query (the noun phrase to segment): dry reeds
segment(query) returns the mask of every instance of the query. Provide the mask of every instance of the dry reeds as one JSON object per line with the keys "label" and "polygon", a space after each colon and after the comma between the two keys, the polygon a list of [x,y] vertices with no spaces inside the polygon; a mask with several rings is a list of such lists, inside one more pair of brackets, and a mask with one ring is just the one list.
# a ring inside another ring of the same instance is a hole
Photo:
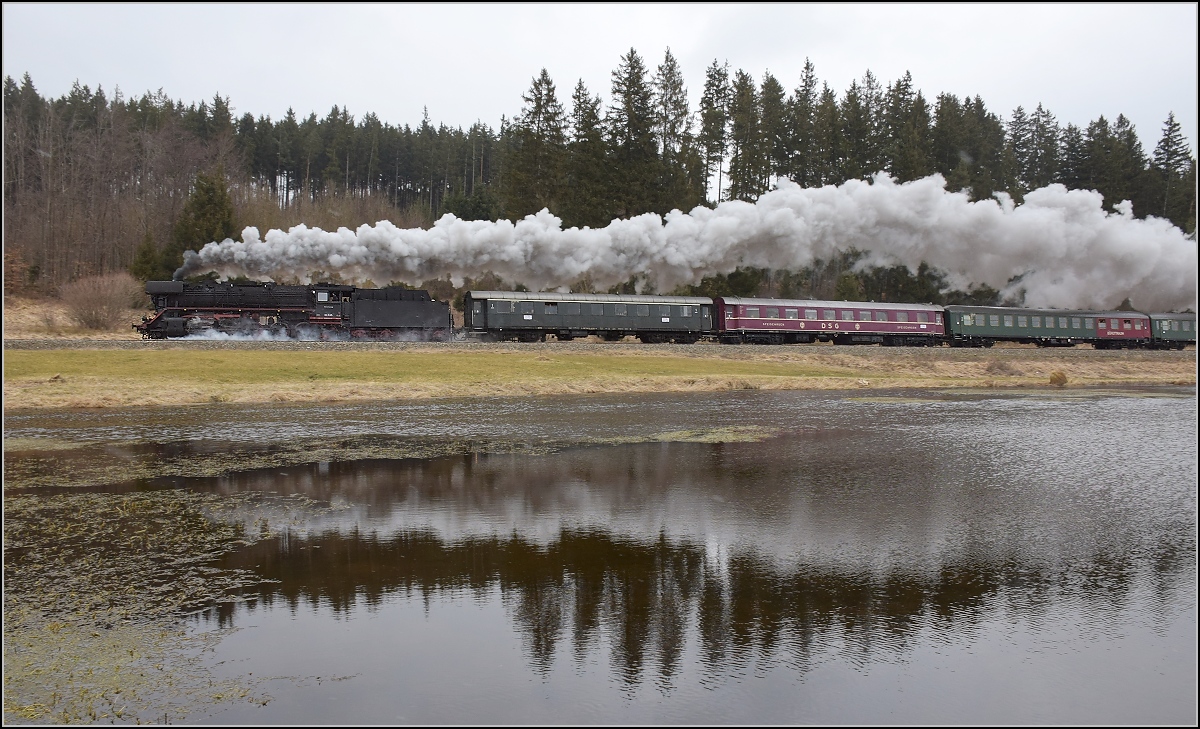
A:
{"label": "dry reeds", "polygon": [[87,329],[98,330],[110,329],[120,323],[121,316],[130,308],[144,307],[145,296],[142,284],[127,273],[122,272],[82,278],[65,285],[60,290],[60,297],[72,318],[81,326]]}

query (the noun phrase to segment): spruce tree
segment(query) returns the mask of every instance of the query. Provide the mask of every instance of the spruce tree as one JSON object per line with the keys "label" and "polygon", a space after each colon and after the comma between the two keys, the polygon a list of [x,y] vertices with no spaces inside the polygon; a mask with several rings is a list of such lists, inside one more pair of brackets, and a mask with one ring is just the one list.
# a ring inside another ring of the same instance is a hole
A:
{"label": "spruce tree", "polygon": [[1022,106],[1018,106],[1013,112],[1007,126],[1007,148],[1015,166],[1014,170],[1018,193],[1022,196],[1026,192],[1032,189],[1029,181],[1032,176],[1032,154],[1033,135],[1032,122]]}
{"label": "spruce tree", "polygon": [[1193,231],[1195,227],[1196,196],[1195,191],[1195,162],[1190,153],[1186,140],[1182,134],[1180,124],[1175,120],[1174,113],[1170,112],[1163,128],[1162,137],[1154,149],[1152,171],[1157,176],[1161,189],[1161,204],[1150,206],[1150,212],[1170,220],[1185,231]]}
{"label": "spruce tree", "polygon": [[1110,187],[1108,178],[1109,174],[1108,163],[1112,150],[1113,142],[1110,126],[1107,119],[1102,115],[1098,119],[1089,123],[1084,135],[1084,152],[1083,183],[1085,188],[1098,191],[1105,195],[1106,204],[1112,202],[1106,193]]}
{"label": "spruce tree", "polygon": [[883,90],[873,73],[868,69],[864,74],[860,87],[860,93],[867,120],[867,132],[863,147],[863,163],[866,175],[869,176],[886,169],[885,155],[886,151],[886,108]]}
{"label": "spruce tree", "polygon": [[581,78],[572,94],[571,139],[568,146],[567,184],[563,192],[564,203],[562,215],[565,226],[603,227],[611,221],[610,204],[607,197],[609,186],[607,179],[609,173],[600,111],[601,103],[599,97],[592,97]]}
{"label": "spruce tree", "polygon": [[813,185],[818,186],[831,184],[836,185],[846,181],[842,171],[843,166],[844,146],[839,108],[835,92],[824,82],[814,115],[812,177]]}
{"label": "spruce tree", "polygon": [[931,135],[931,146],[934,170],[945,177],[947,190],[954,192],[961,190],[970,184],[970,169],[973,162],[966,149],[966,138],[963,106],[958,98],[951,94],[943,93],[938,95]]}
{"label": "spruce tree", "polygon": [[767,155],[760,123],[760,101],[753,77],[739,69],[734,75],[730,108],[730,137],[729,198],[753,201],[766,190],[762,174]]}
{"label": "spruce tree", "polygon": [[1054,116],[1039,103],[1031,118],[1030,153],[1026,181],[1030,190],[1046,187],[1055,181],[1058,173],[1061,131]]}
{"label": "spruce tree", "polygon": [[659,65],[653,82],[656,117],[656,134],[658,138],[663,172],[663,194],[660,211],[675,208],[686,208],[694,198],[690,191],[688,163],[684,155],[684,149],[691,137],[692,120],[687,99],[687,92],[678,64],[668,47],[663,63]]}
{"label": "spruce tree", "polygon": [[653,92],[647,77],[647,70],[639,54],[633,48],[621,58],[620,66],[612,73],[612,97],[605,121],[611,158],[614,165],[614,176],[611,197],[615,203],[614,217],[629,217],[657,210],[662,196],[660,163],[656,136]]}
{"label": "spruce tree", "polygon": [[1161,138],[1156,146],[1153,155],[1154,166],[1161,171],[1179,176],[1183,174],[1190,156],[1189,150],[1186,140],[1182,134],[1180,125],[1176,120],[1172,110],[1164,124]]}
{"label": "spruce tree", "polygon": [[715,58],[706,71],[706,80],[700,104],[700,119],[701,125],[698,143],[704,155],[704,175],[707,195],[708,182],[714,173],[717,175],[717,186],[712,202],[720,202],[723,197],[722,181],[724,160],[728,142],[728,108],[730,92],[728,63],[720,66]]}
{"label": "spruce tree", "polygon": [[688,131],[690,120],[686,87],[677,62],[668,46],[663,63],[659,65],[653,80],[654,101],[656,121],[656,132],[663,161],[669,166],[676,157],[682,144],[682,138]]}
{"label": "spruce tree", "polygon": [[788,176],[795,182],[803,187],[811,187],[816,185],[815,158],[816,145],[815,132],[815,120],[818,97],[817,79],[814,66],[807,58],[800,83],[789,100],[787,125],[791,135],[789,146],[790,158],[788,164]]}
{"label": "spruce tree", "polygon": [[201,173],[197,174],[193,189],[174,225],[172,240],[162,254],[164,279],[170,279],[183,262],[183,253],[188,250],[197,251],[210,242],[220,242],[232,238],[235,232],[234,210],[222,169],[211,175]]}
{"label": "spruce tree", "polygon": [[135,254],[135,258],[129,269],[130,274],[141,281],[158,280],[169,280],[174,269],[167,271],[165,267],[162,254],[154,240],[152,233],[147,230]]}
{"label": "spruce tree", "polygon": [[913,90],[911,73],[906,72],[904,76],[889,87],[885,101],[885,168],[893,177],[902,182],[916,179],[928,175],[931,168],[929,144],[930,122],[929,107],[922,94]]}
{"label": "spruce tree", "polygon": [[768,72],[764,76],[759,92],[761,115],[760,122],[764,156],[763,155],[762,187],[768,190],[772,185],[772,178],[776,179],[786,177],[789,171],[792,138],[788,131],[788,112],[785,90],[778,80]]}
{"label": "spruce tree", "polygon": [[1073,124],[1068,124],[1062,133],[1059,151],[1059,157],[1060,161],[1056,181],[1070,189],[1081,189],[1086,186],[1087,166],[1087,156],[1084,137],[1081,129]]}
{"label": "spruce tree", "polygon": [[1133,124],[1123,114],[1119,114],[1112,127],[1113,142],[1109,167],[1111,203],[1115,204],[1125,200],[1132,201],[1135,215],[1145,217],[1149,201],[1141,193],[1139,180],[1147,165],[1147,160]]}
{"label": "spruce tree", "polygon": [[981,97],[977,95],[965,104],[968,154],[974,161],[971,167],[970,187],[972,201],[991,199],[996,192],[1013,190],[1012,170],[1006,162],[1004,125],[1000,118],[988,111]]}
{"label": "spruce tree", "polygon": [[865,179],[870,172],[871,154],[871,120],[869,106],[863,97],[861,88],[857,81],[852,81],[839,108],[841,135],[845,143],[841,172],[844,179]]}
{"label": "spruce tree", "polygon": [[564,111],[556,96],[555,86],[546,69],[542,69],[523,98],[525,103],[521,115],[514,124],[505,187],[505,213],[514,220],[547,208],[556,213],[563,190],[566,167],[566,119]]}

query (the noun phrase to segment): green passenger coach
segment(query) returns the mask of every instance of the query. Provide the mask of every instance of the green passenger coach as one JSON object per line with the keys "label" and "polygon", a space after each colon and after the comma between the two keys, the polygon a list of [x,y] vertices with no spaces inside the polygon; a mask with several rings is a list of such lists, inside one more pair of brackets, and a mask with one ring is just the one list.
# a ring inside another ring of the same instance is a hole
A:
{"label": "green passenger coach", "polygon": [[646,343],[693,343],[713,331],[712,300],[706,297],[491,291],[468,291],[464,297],[464,324],[467,331],[490,338],[528,342],[545,341],[547,335],[554,335],[559,342],[594,335],[611,342],[631,335]]}
{"label": "green passenger coach", "polygon": [[1098,312],[1066,310],[969,306],[945,306],[948,339],[951,346],[990,347],[997,341],[1028,343],[1043,347],[1071,347],[1081,343],[1089,343],[1099,348],[1142,346],[1149,342],[1151,334],[1149,316],[1136,312]]}
{"label": "green passenger coach", "polygon": [[1187,345],[1196,345],[1196,313],[1151,313],[1150,317],[1151,323],[1151,347],[1158,349],[1182,349]]}

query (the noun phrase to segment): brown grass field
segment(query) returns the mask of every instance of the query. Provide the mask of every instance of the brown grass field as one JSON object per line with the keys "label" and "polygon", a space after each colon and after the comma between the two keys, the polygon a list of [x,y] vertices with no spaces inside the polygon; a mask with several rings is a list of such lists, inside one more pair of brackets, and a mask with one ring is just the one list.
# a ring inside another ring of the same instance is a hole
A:
{"label": "brown grass field", "polygon": [[91,332],[71,326],[66,312],[52,302],[6,300],[4,311],[4,408],[94,408],[214,403],[325,402],[489,396],[554,396],[597,393],[680,392],[724,390],[1054,388],[1167,386],[1196,385],[1196,349],[1179,352],[1139,351],[1096,351],[1087,346],[1048,350],[1019,344],[985,349],[841,347],[827,344],[779,346],[663,345],[587,342],[530,344],[314,343],[293,342],[141,341],[130,327],[142,314],[134,311],[111,332]]}

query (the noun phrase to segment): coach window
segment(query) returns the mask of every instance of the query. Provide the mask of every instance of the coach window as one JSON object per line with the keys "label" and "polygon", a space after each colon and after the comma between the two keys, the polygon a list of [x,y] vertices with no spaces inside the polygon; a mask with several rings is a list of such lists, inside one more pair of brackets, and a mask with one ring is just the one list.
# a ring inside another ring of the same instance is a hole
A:
{"label": "coach window", "polygon": [[858,317],[859,321],[870,321],[872,318],[872,313],[869,311],[864,311],[860,310],[858,313]]}
{"label": "coach window", "polygon": [[897,311],[895,314],[895,320],[898,322],[909,322],[909,316],[908,312],[901,311]]}
{"label": "coach window", "polygon": [[917,315],[917,322],[926,323],[929,321],[927,312],[917,312],[916,317]]}
{"label": "coach window", "polygon": [[558,315],[558,303],[557,302],[553,303],[545,303],[544,313],[548,315]]}
{"label": "coach window", "polygon": [[1134,329],[1138,330],[1142,330],[1143,326],[1141,325],[1143,324],[1142,320],[1135,320],[1134,323]]}
{"label": "coach window", "polygon": [[887,312],[883,311],[875,311],[875,320],[877,321],[888,322],[888,317]]}
{"label": "coach window", "polygon": [[1191,322],[1186,320],[1182,322],[1182,330],[1185,331],[1191,331]]}
{"label": "coach window", "polygon": [[635,305],[635,315],[641,317],[645,317],[649,316],[649,305],[645,304]]}
{"label": "coach window", "polygon": [[670,305],[659,305],[659,311],[660,317],[670,317]]}
{"label": "coach window", "polygon": [[1171,324],[1171,328],[1174,332],[1179,330],[1179,322],[1177,321],[1172,321]]}
{"label": "coach window", "polygon": [[1028,318],[1025,316],[1017,316],[1017,327],[1024,328],[1028,327]]}
{"label": "coach window", "polygon": [[490,303],[490,307],[497,313],[512,313],[512,306],[510,301],[494,301]]}
{"label": "coach window", "polygon": [[1003,318],[1005,327],[1013,327],[1013,316],[1009,315],[1005,315]]}
{"label": "coach window", "polygon": [[836,310],[823,310],[823,320],[836,320]]}
{"label": "coach window", "polygon": [[765,311],[765,317],[771,319],[779,319],[779,309],[775,307],[768,307]]}
{"label": "coach window", "polygon": [[569,315],[579,315],[581,311],[581,306],[578,302],[573,302],[564,304],[564,314]]}
{"label": "coach window", "polygon": [[620,316],[627,316],[627,305],[623,303],[619,303],[614,305],[615,315]]}
{"label": "coach window", "polygon": [[1126,330],[1132,329],[1132,320],[1128,319],[1124,319],[1122,322],[1122,328]]}
{"label": "coach window", "polygon": [[939,312],[935,312],[935,323],[939,324],[943,324],[942,316],[943,315]]}
{"label": "coach window", "polygon": [[805,309],[805,319],[810,320],[817,320],[817,310],[813,309]]}
{"label": "coach window", "polygon": [[684,305],[679,307],[681,317],[688,317],[692,316],[691,307],[692,306]]}
{"label": "coach window", "polygon": [[785,309],[785,318],[789,319],[794,320],[798,319],[798,313],[799,313],[797,309]]}
{"label": "coach window", "polygon": [[1084,328],[1089,329],[1094,329],[1094,320],[1091,318],[1084,318]]}
{"label": "coach window", "polygon": [[329,296],[328,292],[324,291],[319,291],[321,292],[317,292],[317,302],[329,302]]}
{"label": "coach window", "polygon": [[591,304],[591,310],[592,314],[596,316],[602,316],[604,313],[604,304]]}
{"label": "coach window", "polygon": [[1081,319],[1077,317],[1072,317],[1071,319],[1072,329],[1081,329]]}
{"label": "coach window", "polygon": [[525,314],[532,314],[534,310],[534,302],[520,302],[520,313]]}
{"label": "coach window", "polygon": [[843,310],[841,312],[841,320],[846,321],[854,321],[854,315],[853,311]]}
{"label": "coach window", "polygon": [[746,307],[745,312],[746,318],[759,318],[759,307]]}
{"label": "coach window", "polygon": [[990,326],[995,327],[1000,327],[1000,315],[989,315]]}
{"label": "coach window", "polygon": [[1107,329],[1107,319],[1101,318],[1097,320],[1097,325],[1098,329]]}

